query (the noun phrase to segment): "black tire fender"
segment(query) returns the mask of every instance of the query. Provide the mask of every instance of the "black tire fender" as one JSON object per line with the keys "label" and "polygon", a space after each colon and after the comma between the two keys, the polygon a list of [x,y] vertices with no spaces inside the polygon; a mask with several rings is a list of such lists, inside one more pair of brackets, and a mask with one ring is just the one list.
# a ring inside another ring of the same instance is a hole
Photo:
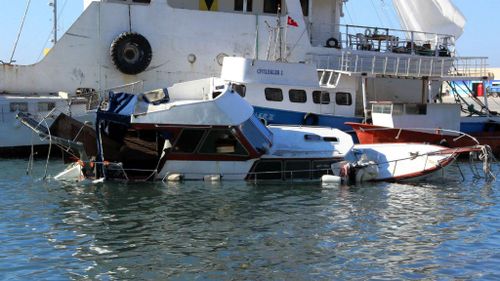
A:
{"label": "black tire fender", "polygon": [[152,49],[150,44],[144,36],[140,34],[132,32],[124,32],[114,39],[110,48],[110,55],[113,63],[122,73],[132,75],[138,74],[147,69],[151,62],[152,58]]}
{"label": "black tire fender", "polygon": [[326,47],[331,48],[335,48],[339,49],[340,48],[339,41],[335,38],[332,37],[330,38],[326,41]]}

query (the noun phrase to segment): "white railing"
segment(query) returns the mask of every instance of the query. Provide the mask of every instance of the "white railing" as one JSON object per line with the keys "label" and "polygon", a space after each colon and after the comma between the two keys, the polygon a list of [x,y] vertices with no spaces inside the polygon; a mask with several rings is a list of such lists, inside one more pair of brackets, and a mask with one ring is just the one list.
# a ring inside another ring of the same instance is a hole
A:
{"label": "white railing", "polygon": [[450,76],[457,77],[477,77],[488,76],[487,69],[487,58],[483,57],[444,57],[422,56],[398,55],[391,53],[374,53],[370,52],[362,53],[355,53],[343,51],[337,55],[330,54],[326,55],[311,55],[310,62],[315,63],[316,67],[321,71],[325,70],[332,71],[341,71],[355,73],[364,73],[374,75],[379,75],[422,78],[423,77],[446,77]]}
{"label": "white railing", "polygon": [[382,52],[390,52],[429,56],[439,56],[453,54],[455,47],[455,39],[452,35],[406,30],[386,28],[382,27],[354,25],[320,25],[314,26],[314,23],[311,27],[312,36],[311,44],[315,46],[321,46],[328,45],[328,39],[333,38],[338,42],[337,46],[328,46],[342,49],[371,51]]}

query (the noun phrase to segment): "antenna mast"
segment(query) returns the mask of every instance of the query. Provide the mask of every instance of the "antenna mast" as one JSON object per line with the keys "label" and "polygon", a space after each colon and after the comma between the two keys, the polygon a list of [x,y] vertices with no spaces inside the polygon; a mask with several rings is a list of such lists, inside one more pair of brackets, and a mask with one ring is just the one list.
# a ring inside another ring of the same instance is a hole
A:
{"label": "antenna mast", "polygon": [[53,25],[54,23],[53,30],[53,34],[54,36],[52,41],[55,45],[57,41],[57,0],[51,0],[53,1],[48,4],[53,7]]}

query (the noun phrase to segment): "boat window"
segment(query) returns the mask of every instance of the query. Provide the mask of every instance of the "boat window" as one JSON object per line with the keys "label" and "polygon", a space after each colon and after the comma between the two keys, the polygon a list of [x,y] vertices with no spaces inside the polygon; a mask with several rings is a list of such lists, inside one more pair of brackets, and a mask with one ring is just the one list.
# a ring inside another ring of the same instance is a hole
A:
{"label": "boat window", "polygon": [[252,180],[254,178],[261,180],[281,180],[282,178],[282,163],[281,161],[271,160],[260,160],[255,166],[253,170],[254,175],[251,175]]}
{"label": "boat window", "polygon": [[309,0],[300,0],[301,5],[302,7],[303,15],[307,17],[308,16],[309,6]]}
{"label": "boat window", "polygon": [[409,115],[425,115],[426,113],[426,105],[422,104],[406,104],[405,107],[405,113]]}
{"label": "boat window", "polygon": [[230,130],[211,130],[205,139],[201,147],[199,152],[205,154],[219,154],[242,155],[248,155],[247,151],[235,137]]}
{"label": "boat window", "polygon": [[212,98],[214,99],[218,97],[218,96],[222,94],[222,92],[218,91],[212,93]]}
{"label": "boat window", "polygon": [[281,0],[264,0],[264,4],[263,11],[264,13],[268,13],[277,14],[278,12],[278,7],[282,7],[281,2]]}
{"label": "boat window", "polygon": [[372,107],[372,113],[389,114],[391,114],[392,106],[392,104],[374,104]]}
{"label": "boat window", "polygon": [[[245,0],[235,0],[234,3],[234,10],[237,11],[243,11],[244,1]],[[246,10],[247,12],[251,12],[252,10],[252,0],[248,0],[246,1],[247,3]]]}
{"label": "boat window", "polygon": [[352,105],[352,97],[350,93],[346,92],[337,92],[336,95],[336,104],[338,105],[342,105],[347,106]]}
{"label": "boat window", "polygon": [[404,109],[403,104],[393,104],[392,107],[392,114],[395,115],[402,115],[404,111]]}
{"label": "boat window", "polygon": [[23,112],[27,112],[28,110],[28,103],[26,102],[14,102],[10,103],[10,112],[16,112],[18,111]]}
{"label": "boat window", "polygon": [[339,141],[338,138],[334,137],[325,137],[322,139],[326,142],[337,142]]}
{"label": "boat window", "polygon": [[302,90],[293,89],[289,90],[289,98],[291,102],[298,103],[305,103],[307,100],[306,94],[305,90]]}
{"label": "boat window", "polygon": [[285,164],[285,178],[288,179],[310,179],[311,173],[311,167],[310,169],[311,164],[310,161],[300,160],[302,161],[286,161]]}
{"label": "boat window", "polygon": [[175,145],[174,146],[173,152],[184,153],[193,153],[196,149],[206,130],[202,129],[184,129],[181,133],[177,140]]}
{"label": "boat window", "polygon": [[313,102],[317,104],[329,104],[330,102],[330,96],[328,92],[324,91],[315,91],[312,93],[313,97]]}
{"label": "boat window", "polygon": [[277,88],[265,88],[265,94],[266,100],[271,101],[283,101],[283,94],[281,89]]}
{"label": "boat window", "polygon": [[253,115],[251,118],[243,123],[239,127],[243,134],[248,140],[254,148],[260,152],[264,152],[271,146],[272,138],[272,133]]}
{"label": "boat window", "polygon": [[232,84],[232,90],[238,93],[241,97],[245,97],[246,93],[246,86],[241,84]]}
{"label": "boat window", "polygon": [[38,102],[38,111],[41,112],[47,112],[53,110],[56,106],[54,102]]}

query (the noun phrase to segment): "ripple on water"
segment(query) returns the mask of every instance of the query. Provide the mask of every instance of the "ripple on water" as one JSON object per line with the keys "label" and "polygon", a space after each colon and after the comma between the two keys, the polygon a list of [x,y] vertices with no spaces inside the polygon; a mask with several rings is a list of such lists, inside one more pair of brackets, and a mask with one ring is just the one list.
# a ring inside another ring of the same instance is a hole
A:
{"label": "ripple on water", "polygon": [[[323,189],[319,184],[291,184],[205,183],[201,182],[125,184],[114,183],[95,185],[65,184],[52,181],[40,181],[23,175],[26,165],[25,161],[0,161],[0,270],[0,279],[102,279],[106,280],[119,279],[145,280],[156,279],[188,280],[195,279],[313,280],[352,279],[500,279],[500,231],[499,184],[487,184],[481,181],[468,180],[463,182],[455,180],[410,185],[402,184],[372,184],[354,187],[329,186]],[[54,165],[49,172],[58,171],[62,166]]]}

